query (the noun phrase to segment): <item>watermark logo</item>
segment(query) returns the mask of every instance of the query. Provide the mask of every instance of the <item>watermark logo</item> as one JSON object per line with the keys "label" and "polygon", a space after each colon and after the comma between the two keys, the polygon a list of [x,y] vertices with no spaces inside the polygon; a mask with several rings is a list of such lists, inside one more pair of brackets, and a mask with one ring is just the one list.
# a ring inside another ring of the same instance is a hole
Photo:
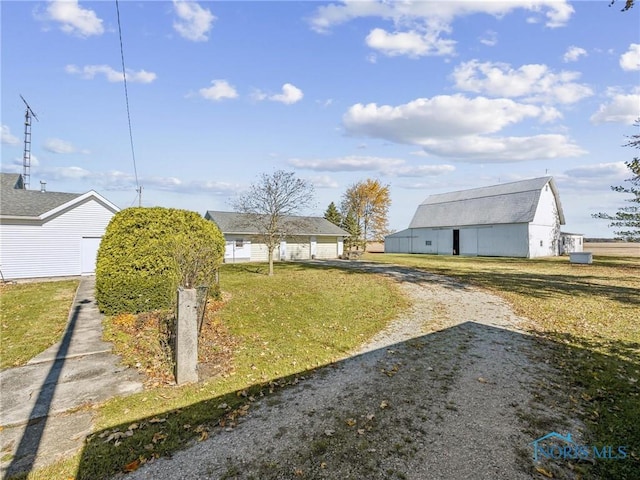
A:
{"label": "watermark logo", "polygon": [[628,446],[620,446],[606,445],[602,446],[577,444],[573,439],[571,433],[564,435],[555,432],[551,432],[529,443],[533,446],[533,460],[536,461],[545,459],[558,460],[597,460],[601,459],[606,460],[623,460],[627,458]]}

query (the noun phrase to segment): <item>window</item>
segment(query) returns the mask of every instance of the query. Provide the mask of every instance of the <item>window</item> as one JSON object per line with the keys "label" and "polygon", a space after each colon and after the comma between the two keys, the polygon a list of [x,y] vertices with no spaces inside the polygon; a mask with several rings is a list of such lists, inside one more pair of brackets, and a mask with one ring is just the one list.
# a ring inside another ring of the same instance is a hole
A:
{"label": "window", "polygon": [[580,236],[579,241],[579,245],[582,245],[582,239]]}
{"label": "window", "polygon": [[540,240],[540,247],[543,247],[543,240]]}
{"label": "window", "polygon": [[432,245],[432,241],[430,240],[426,240],[425,243],[426,246],[430,246]]}
{"label": "window", "polygon": [[235,242],[235,247],[238,248],[243,248],[243,239],[236,239]]}

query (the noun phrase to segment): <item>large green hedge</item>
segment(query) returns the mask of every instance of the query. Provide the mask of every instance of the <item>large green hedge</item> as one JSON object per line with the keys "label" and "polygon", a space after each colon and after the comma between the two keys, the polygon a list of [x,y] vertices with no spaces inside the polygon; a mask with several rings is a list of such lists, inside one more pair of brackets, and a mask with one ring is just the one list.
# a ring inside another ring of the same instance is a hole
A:
{"label": "large green hedge", "polygon": [[126,312],[135,313],[169,307],[174,304],[177,286],[194,287],[200,285],[213,286],[215,271],[223,259],[225,244],[224,238],[215,224],[190,211],[157,207],[153,208],[131,208],[121,211],[114,216],[108,226],[99,248],[96,269],[96,297],[100,310],[110,315]]}

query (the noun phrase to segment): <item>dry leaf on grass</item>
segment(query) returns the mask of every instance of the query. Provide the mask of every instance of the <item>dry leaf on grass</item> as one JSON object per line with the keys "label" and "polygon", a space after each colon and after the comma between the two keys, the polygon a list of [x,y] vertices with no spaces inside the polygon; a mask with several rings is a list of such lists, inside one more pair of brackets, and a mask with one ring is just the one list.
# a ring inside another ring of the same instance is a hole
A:
{"label": "dry leaf on grass", "polygon": [[124,466],[124,471],[128,473],[131,472],[135,471],[139,468],[141,463],[139,459],[137,459],[129,463]]}

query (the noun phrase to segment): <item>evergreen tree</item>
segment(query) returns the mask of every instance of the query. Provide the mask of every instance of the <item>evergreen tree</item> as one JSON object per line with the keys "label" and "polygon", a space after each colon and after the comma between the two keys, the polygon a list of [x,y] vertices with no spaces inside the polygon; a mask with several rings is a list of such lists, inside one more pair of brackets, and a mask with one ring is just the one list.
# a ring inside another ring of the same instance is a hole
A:
{"label": "evergreen tree", "polygon": [[342,216],[338,210],[334,202],[331,202],[328,207],[324,214],[324,218],[334,224],[338,226],[342,225]]}

